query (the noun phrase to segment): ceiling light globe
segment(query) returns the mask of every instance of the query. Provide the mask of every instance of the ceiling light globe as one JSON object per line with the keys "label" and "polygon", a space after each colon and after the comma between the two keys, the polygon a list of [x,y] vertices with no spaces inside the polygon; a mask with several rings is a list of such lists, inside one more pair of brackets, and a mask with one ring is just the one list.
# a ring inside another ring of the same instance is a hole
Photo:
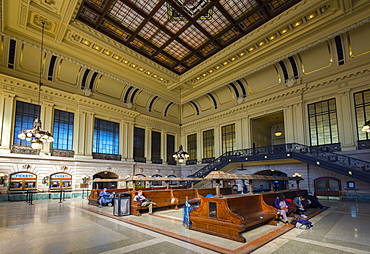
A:
{"label": "ceiling light globe", "polygon": [[31,145],[32,149],[40,149],[41,148],[41,144],[38,142],[33,142]]}

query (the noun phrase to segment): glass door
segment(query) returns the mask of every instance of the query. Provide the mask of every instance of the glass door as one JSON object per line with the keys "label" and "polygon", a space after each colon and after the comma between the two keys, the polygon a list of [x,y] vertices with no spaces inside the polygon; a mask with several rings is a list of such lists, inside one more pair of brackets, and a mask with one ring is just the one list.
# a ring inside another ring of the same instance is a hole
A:
{"label": "glass door", "polygon": [[315,180],[315,195],[320,196],[339,196],[339,191],[341,191],[341,181],[338,179],[330,177],[322,177],[324,178],[319,178]]}

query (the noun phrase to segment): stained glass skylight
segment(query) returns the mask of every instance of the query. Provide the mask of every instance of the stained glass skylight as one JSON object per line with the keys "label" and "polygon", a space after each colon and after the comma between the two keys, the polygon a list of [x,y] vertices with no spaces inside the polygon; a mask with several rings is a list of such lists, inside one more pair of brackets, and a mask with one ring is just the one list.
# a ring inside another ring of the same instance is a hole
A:
{"label": "stained glass skylight", "polygon": [[184,73],[269,20],[302,0],[165,0],[82,0],[81,6],[76,18],[81,21],[143,55],[155,62],[178,74]]}

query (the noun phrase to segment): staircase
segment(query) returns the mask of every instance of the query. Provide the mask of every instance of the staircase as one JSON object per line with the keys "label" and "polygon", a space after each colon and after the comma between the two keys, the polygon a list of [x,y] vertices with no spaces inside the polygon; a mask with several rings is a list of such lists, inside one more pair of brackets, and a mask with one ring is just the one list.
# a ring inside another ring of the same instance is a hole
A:
{"label": "staircase", "polygon": [[204,177],[214,170],[220,170],[228,164],[237,162],[256,161],[283,159],[291,158],[300,161],[319,167],[366,182],[370,183],[370,162],[354,158],[329,151],[324,146],[320,147],[312,147],[294,143],[287,144],[277,145],[271,146],[229,151],[214,160],[214,162],[210,163],[189,177],[200,178]]}

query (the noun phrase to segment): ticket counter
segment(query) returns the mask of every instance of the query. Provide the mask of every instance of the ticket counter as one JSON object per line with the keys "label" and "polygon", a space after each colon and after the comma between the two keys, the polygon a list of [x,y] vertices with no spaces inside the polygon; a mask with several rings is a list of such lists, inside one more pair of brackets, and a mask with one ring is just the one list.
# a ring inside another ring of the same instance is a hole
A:
{"label": "ticket counter", "polygon": [[35,174],[28,172],[18,172],[20,173],[15,173],[10,175],[10,178],[9,191],[13,191],[32,190],[36,190],[37,186],[37,177]]}
{"label": "ticket counter", "polygon": [[71,189],[72,187],[72,177],[70,174],[66,173],[56,173],[50,176],[50,189]]}

